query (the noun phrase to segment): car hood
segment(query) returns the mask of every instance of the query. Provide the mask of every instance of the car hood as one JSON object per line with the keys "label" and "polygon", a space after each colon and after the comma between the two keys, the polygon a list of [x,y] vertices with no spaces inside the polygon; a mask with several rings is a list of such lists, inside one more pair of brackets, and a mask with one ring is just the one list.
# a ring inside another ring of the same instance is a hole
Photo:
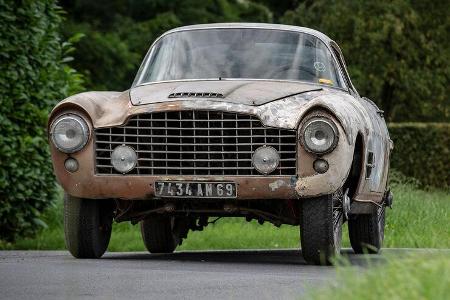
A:
{"label": "car hood", "polygon": [[[49,119],[50,125],[54,117],[67,110],[78,109],[90,119],[94,128],[109,127],[123,125],[130,116],[158,111],[195,110],[204,109],[256,115],[265,126],[277,128],[296,129],[304,114],[313,109],[325,109],[333,113],[343,126],[348,136],[348,141],[352,141],[358,129],[351,124],[363,124],[361,113],[364,109],[360,101],[348,93],[336,89],[298,83],[282,82],[242,82],[230,81],[225,83],[221,90],[217,89],[215,93],[223,92],[223,98],[194,97],[180,98],[169,98],[168,94],[173,93],[177,85],[184,84],[180,82],[160,83],[146,86],[142,86],[122,92],[85,92],[68,97],[59,103],[53,110]],[[242,95],[250,95],[254,93],[255,97],[236,97],[238,89]],[[165,97],[161,100],[156,97],[158,90]],[[131,100],[130,94],[134,96],[133,100],[140,104],[134,105]],[[155,93],[150,93],[157,85],[161,89],[154,89]],[[216,85],[201,85],[205,87],[220,86]],[[235,85],[235,91],[231,90],[230,85]]]}
{"label": "car hood", "polygon": [[172,101],[206,99],[216,101],[256,106],[287,97],[311,91],[317,91],[323,89],[318,85],[297,82],[248,80],[197,80],[195,81],[178,81],[154,83],[135,87],[130,90],[130,98],[133,105],[142,105]]}

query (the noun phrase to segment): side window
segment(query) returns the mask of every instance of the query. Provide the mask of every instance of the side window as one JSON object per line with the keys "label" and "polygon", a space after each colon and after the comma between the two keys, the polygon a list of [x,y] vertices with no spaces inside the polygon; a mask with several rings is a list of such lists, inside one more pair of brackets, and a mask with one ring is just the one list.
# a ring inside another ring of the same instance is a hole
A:
{"label": "side window", "polygon": [[352,87],[352,84],[350,82],[347,71],[346,70],[345,63],[343,62],[340,54],[332,44],[331,46],[333,53],[334,54],[338,61],[339,67],[341,71],[342,76],[343,75],[346,86],[350,88]]}

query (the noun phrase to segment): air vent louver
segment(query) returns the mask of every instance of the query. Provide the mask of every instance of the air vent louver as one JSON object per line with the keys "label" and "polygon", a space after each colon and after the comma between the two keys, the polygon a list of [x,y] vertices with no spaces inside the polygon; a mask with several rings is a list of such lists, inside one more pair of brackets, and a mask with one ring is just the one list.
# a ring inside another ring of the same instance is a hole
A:
{"label": "air vent louver", "polygon": [[170,98],[189,98],[193,97],[198,98],[224,98],[224,95],[220,93],[204,92],[178,92],[176,93],[172,93],[167,97]]}

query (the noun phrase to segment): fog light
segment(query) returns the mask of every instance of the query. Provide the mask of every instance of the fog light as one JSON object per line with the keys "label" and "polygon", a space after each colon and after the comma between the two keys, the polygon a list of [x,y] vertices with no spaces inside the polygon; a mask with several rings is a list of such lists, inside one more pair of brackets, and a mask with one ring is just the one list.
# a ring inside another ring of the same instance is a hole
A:
{"label": "fog light", "polygon": [[132,170],[136,166],[137,162],[137,157],[136,153],[133,148],[130,147],[125,145],[121,145],[117,147],[116,147],[112,153],[111,156],[111,163],[115,169],[116,170],[121,173],[127,173]]}
{"label": "fog light", "polygon": [[329,165],[327,161],[323,159],[318,159],[314,161],[313,166],[314,170],[319,173],[322,174],[328,171],[329,167]]}
{"label": "fog light", "polygon": [[278,166],[280,160],[280,156],[275,148],[268,146],[262,146],[255,150],[253,155],[252,160],[253,165],[258,172],[264,174],[269,174],[273,172]]}
{"label": "fog light", "polygon": [[65,160],[64,165],[66,170],[72,173],[77,171],[79,167],[78,161],[76,159],[72,158],[69,158]]}

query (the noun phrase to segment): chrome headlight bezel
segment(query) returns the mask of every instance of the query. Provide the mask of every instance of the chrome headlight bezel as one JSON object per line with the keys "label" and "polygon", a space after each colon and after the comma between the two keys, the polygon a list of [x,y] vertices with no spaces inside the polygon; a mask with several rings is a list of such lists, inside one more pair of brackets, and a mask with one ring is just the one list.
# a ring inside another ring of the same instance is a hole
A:
{"label": "chrome headlight bezel", "polygon": [[[337,126],[334,121],[329,118],[322,116],[315,116],[306,120],[300,130],[300,134],[301,136],[300,140],[303,147],[306,151],[318,155],[323,155],[332,152],[336,147],[338,143],[339,139],[339,132]],[[332,133],[333,139],[329,146],[324,149],[319,149],[318,147],[314,148],[312,141],[307,141],[308,137],[306,131],[309,126],[321,126],[325,129],[330,131]]]}
{"label": "chrome headlight bezel", "polygon": [[[53,144],[59,151],[69,154],[77,152],[84,148],[88,142],[90,137],[90,130],[87,121],[82,117],[76,114],[68,113],[69,114],[64,114],[55,119],[52,123],[50,127],[50,137]],[[66,147],[58,142],[56,136],[57,127],[65,121],[71,121],[76,123],[77,129],[81,130],[81,141],[75,146],[70,147]]]}

